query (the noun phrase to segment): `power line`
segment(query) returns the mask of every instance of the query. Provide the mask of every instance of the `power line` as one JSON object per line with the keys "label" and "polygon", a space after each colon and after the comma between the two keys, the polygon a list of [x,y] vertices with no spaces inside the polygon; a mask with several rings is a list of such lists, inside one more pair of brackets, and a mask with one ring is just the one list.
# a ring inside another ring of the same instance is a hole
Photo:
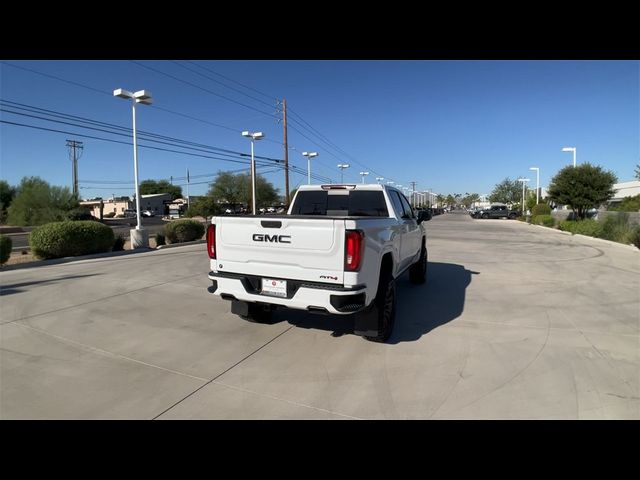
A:
{"label": "power line", "polygon": [[[35,74],[85,89],[111,97],[112,91],[104,91],[82,83],[66,79],[58,76],[42,72],[29,68],[13,64],[6,61],[2,61],[3,64]],[[358,161],[339,147],[331,142],[309,123],[298,114],[293,112],[301,121],[293,119],[298,125],[316,136],[336,150],[343,153],[350,158],[361,165],[377,174],[375,170]],[[194,87],[208,92],[216,96],[220,96],[228,100],[246,107],[268,116],[274,117],[276,116],[271,114],[212,92],[199,86],[173,76],[138,62],[132,61],[132,62],[142,67],[184,83],[186,83]],[[237,132],[238,130],[229,126],[213,122],[155,105],[152,105],[152,108],[195,121],[230,131]],[[219,76],[262,95],[269,99],[278,100],[273,97],[216,72],[211,69],[190,61],[190,63]],[[282,143],[265,137],[266,141],[280,144]],[[316,132],[312,132],[300,122],[305,123]],[[311,141],[311,139],[298,130],[293,128],[304,137]],[[315,142],[311,142],[324,149],[327,148]],[[299,150],[294,146],[288,146],[295,151]],[[321,167],[324,162],[318,161]],[[335,158],[341,159],[329,152]],[[89,135],[85,138],[91,138]]]}
{"label": "power line", "polygon": [[[17,112],[0,108],[0,110],[10,113],[39,119],[56,123],[60,123],[104,132],[116,135],[131,137],[130,128],[114,124],[99,121],[42,108],[5,100],[0,100],[0,104],[5,103],[11,104],[9,107],[59,118],[69,119],[83,123],[87,123],[125,132],[128,133],[122,133],[71,123],[49,119],[35,115],[31,115],[21,112]],[[138,135],[142,137],[152,137],[169,140],[166,142],[146,138],[143,140],[168,144],[182,148],[203,151],[199,148],[193,148],[181,145],[174,144],[179,143],[194,146],[225,153],[219,153],[219,155],[248,157],[248,154],[218,147],[194,142],[141,130],[137,130]],[[256,156],[255,158],[279,162],[283,160],[262,156]]]}
{"label": "power line", "polygon": [[265,97],[278,102],[278,99],[260,91],[256,89],[243,84],[238,81],[219,73],[211,69],[212,68],[205,67],[197,63],[191,61],[187,61],[187,62],[197,66],[214,74],[226,79],[243,87],[265,96]]}
{"label": "power line", "polygon": [[128,60],[131,62],[141,67],[155,72],[173,79],[177,81],[191,86],[206,92],[210,94],[224,99],[231,102],[261,113],[267,116],[277,118],[273,114],[266,112],[249,105],[243,103],[222,95],[200,86],[188,81],[167,73],[133,60]]}
{"label": "power line", "polygon": [[[113,95],[111,91],[107,92],[79,82],[69,80],[64,78],[25,67],[13,64],[5,61],[0,61],[5,65],[26,71],[35,74],[49,78],[98,93],[112,97]],[[227,126],[175,111],[156,105],[152,105],[149,107],[179,116],[220,128],[235,132],[238,132],[238,129]],[[277,143],[281,143],[266,138],[265,140]]]}
{"label": "power line", "polygon": [[[132,145],[132,142],[121,141],[97,136],[57,129],[48,128],[44,127],[16,122],[0,119],[0,123],[39,130],[52,132],[99,140],[114,143],[128,145]],[[197,154],[147,145],[139,144],[138,147],[156,150],[202,158],[206,158],[228,162],[237,163],[249,166],[249,161],[236,160],[217,157],[209,155]],[[258,166],[263,167],[274,166],[273,163],[265,163],[262,161]],[[318,175],[312,175],[313,178],[321,180],[324,179],[331,180],[327,177],[323,177]],[[276,165],[280,168],[284,168],[282,165]],[[300,168],[299,167],[295,167],[296,171]]]}
{"label": "power line", "polygon": [[[266,102],[260,99],[239,90],[233,87],[227,85],[222,82],[211,77],[179,63],[175,61],[170,61],[173,63],[185,69],[203,77],[209,80],[224,86],[225,87],[237,92],[265,105],[269,107],[275,106]],[[193,62],[187,62],[193,64],[201,68],[203,68]]]}
{"label": "power line", "polygon": [[[39,130],[48,131],[86,138],[90,138],[98,140],[127,145],[132,145],[132,142],[120,141],[81,133],[43,127],[4,120],[0,118],[0,123],[31,128]],[[139,147],[191,156],[205,158],[241,164],[249,165],[249,161],[245,161],[222,158],[208,155],[198,154],[169,149],[147,145],[138,144]]]}
{"label": "power line", "polygon": [[65,79],[49,74],[37,71],[26,67],[20,66],[5,61],[1,61],[2,64],[26,71],[57,80],[83,88],[88,89],[101,94],[112,96],[111,92],[107,93],[106,91],[98,89],[73,81]]}

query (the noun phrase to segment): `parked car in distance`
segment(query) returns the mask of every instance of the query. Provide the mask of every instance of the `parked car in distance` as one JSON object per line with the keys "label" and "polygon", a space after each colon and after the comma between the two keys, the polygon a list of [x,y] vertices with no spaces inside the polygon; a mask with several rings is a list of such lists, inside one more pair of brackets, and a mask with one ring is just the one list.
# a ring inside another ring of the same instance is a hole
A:
{"label": "parked car in distance", "polygon": [[506,204],[498,203],[494,203],[489,206],[491,207],[478,210],[473,217],[475,218],[490,219],[502,218],[515,219],[519,214],[519,212],[514,210],[510,210]]}
{"label": "parked car in distance", "polygon": [[150,210],[143,210],[142,212],[142,216],[145,217],[153,217],[154,215],[154,213]]}
{"label": "parked car in distance", "polygon": [[130,209],[125,209],[123,213],[124,217],[127,218],[132,218],[137,216],[136,210]]}

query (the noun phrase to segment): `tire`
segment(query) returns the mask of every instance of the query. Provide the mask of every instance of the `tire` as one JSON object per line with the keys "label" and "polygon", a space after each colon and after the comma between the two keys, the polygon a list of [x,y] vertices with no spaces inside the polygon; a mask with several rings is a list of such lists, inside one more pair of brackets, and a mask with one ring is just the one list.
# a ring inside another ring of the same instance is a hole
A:
{"label": "tire", "polygon": [[423,245],[421,249],[421,254],[417,262],[412,265],[409,270],[409,276],[411,284],[422,284],[426,282],[427,264],[428,260],[426,247]]}
{"label": "tire", "polygon": [[516,218],[517,215],[512,213],[508,215],[508,219],[512,219],[512,220]]}
{"label": "tire", "polygon": [[389,272],[384,278],[381,278],[376,297],[372,305],[373,313],[377,316],[378,336],[365,336],[366,339],[373,342],[383,343],[387,341],[392,333],[395,321],[396,309],[396,285],[395,281]]}
{"label": "tire", "polygon": [[489,214],[485,213],[483,214],[482,214],[481,218],[483,219],[487,219],[489,218]]}
{"label": "tire", "polygon": [[251,303],[249,306],[249,310],[248,315],[238,315],[243,319],[253,323],[271,323],[273,310],[268,307],[263,307],[257,304]]}

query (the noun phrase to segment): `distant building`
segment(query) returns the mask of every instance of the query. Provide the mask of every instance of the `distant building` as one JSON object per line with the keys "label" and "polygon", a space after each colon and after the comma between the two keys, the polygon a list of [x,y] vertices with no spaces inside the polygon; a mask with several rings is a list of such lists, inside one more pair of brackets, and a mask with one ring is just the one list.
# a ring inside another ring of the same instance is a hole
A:
{"label": "distant building", "polygon": [[179,198],[174,200],[167,203],[168,210],[166,214],[171,218],[178,218],[184,215],[186,211],[187,207],[187,200],[183,198]]}
{"label": "distant building", "polygon": [[625,198],[640,195],[640,180],[633,180],[635,181],[630,181],[618,183],[613,186],[615,193],[613,198],[609,202],[609,206],[614,206],[622,202]]}
{"label": "distant building", "polygon": [[[148,210],[152,212],[156,216],[163,216],[167,214],[166,210],[167,210],[166,206],[172,203],[171,194],[167,193],[160,194],[141,195],[140,207],[142,211]],[[135,210],[135,201],[133,207]]]}
{"label": "distant building", "polygon": [[135,203],[130,197],[112,197],[111,199],[101,200],[93,200],[81,201],[80,205],[90,209],[93,216],[100,219],[100,214],[101,202],[103,206],[103,216],[111,216],[124,215],[125,210],[135,209]]}

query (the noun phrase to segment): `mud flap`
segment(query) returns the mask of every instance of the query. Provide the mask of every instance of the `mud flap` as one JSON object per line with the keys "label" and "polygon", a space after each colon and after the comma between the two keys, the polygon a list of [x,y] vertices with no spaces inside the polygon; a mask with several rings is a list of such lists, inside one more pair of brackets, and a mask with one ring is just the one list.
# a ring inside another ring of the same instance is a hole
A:
{"label": "mud flap", "polygon": [[371,305],[360,312],[355,314],[354,325],[354,334],[361,336],[378,336],[378,312],[374,301]]}
{"label": "mud flap", "polygon": [[241,301],[237,300],[232,300],[231,303],[231,313],[242,316],[248,316],[249,312],[249,306],[248,302]]}

